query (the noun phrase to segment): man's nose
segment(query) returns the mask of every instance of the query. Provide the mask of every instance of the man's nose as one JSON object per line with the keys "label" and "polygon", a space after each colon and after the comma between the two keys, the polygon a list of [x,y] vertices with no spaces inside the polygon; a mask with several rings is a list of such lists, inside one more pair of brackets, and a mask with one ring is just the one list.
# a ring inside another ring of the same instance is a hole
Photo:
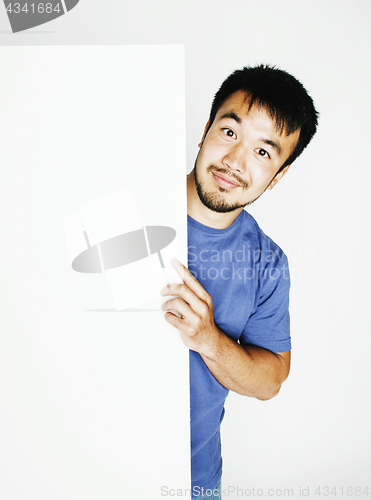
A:
{"label": "man's nose", "polygon": [[247,166],[247,155],[245,149],[239,144],[232,147],[224,157],[223,159],[223,163],[227,168],[229,167],[232,171],[236,171],[242,174],[246,172]]}

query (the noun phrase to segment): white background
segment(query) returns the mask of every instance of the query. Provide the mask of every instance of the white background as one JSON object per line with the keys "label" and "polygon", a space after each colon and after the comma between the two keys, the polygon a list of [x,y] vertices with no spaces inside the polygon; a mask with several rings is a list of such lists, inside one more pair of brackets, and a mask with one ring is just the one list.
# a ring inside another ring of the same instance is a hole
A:
{"label": "white background", "polygon": [[[313,142],[273,191],[265,194],[250,210],[261,226],[290,256],[293,276],[291,303],[293,350],[292,370],[278,397],[266,403],[230,394],[223,428],[224,486],[293,488],[298,498],[300,489],[309,486],[311,499],[317,486],[345,487],[366,486],[369,482],[368,466],[370,459],[370,321],[369,317],[370,243],[370,214],[369,187],[371,181],[369,151],[371,106],[369,96],[371,81],[369,58],[371,14],[371,4],[365,0],[315,0],[311,1],[281,0],[231,0],[143,1],[133,2],[110,1],[110,7],[98,0],[83,1],[66,16],[35,30],[36,34],[2,35],[2,44],[126,44],[185,43],[186,61],[187,170],[192,167],[212,99],[222,80],[233,70],[247,64],[270,63],[289,71],[301,80],[313,97],[321,115],[318,133]],[[10,29],[4,13],[0,13],[3,32]]]}
{"label": "white background", "polygon": [[[144,225],[164,225],[176,229],[182,260],[186,259],[185,177],[184,56],[182,47],[92,47],[0,47],[0,66],[7,77],[0,82],[2,118],[0,122],[1,205],[0,220],[1,233],[0,402],[0,498],[6,500],[43,499],[120,499],[130,497],[161,498],[161,486],[174,483],[185,488],[190,487],[188,352],[182,344],[179,333],[164,321],[162,310],[116,312],[104,275],[84,274],[72,271],[64,235],[64,220],[74,210],[88,202],[131,187]],[[135,211],[134,206],[120,215],[123,221],[131,218]],[[151,91],[148,91],[147,70],[151,75]],[[136,285],[121,281],[121,288]]]}

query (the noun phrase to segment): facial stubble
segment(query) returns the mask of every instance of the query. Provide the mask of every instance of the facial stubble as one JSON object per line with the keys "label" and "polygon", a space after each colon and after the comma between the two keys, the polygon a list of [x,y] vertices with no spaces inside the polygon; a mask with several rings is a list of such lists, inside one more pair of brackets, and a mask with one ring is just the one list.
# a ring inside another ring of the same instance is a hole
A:
{"label": "facial stubble", "polygon": [[[205,188],[198,179],[197,172],[197,164],[198,154],[197,156],[194,168],[194,176],[197,192],[201,202],[209,209],[218,213],[228,213],[244,207],[250,205],[260,197],[267,188],[256,198],[250,202],[241,204],[242,203],[228,203],[226,199],[221,194],[226,193],[226,198],[229,194],[229,190],[217,185],[218,192],[212,193],[207,192]],[[208,172],[213,172],[211,171],[219,172],[226,175],[230,175],[227,170],[218,168],[211,164],[206,170]],[[241,185],[242,190],[245,191],[249,188],[248,184],[244,181],[235,177]]]}

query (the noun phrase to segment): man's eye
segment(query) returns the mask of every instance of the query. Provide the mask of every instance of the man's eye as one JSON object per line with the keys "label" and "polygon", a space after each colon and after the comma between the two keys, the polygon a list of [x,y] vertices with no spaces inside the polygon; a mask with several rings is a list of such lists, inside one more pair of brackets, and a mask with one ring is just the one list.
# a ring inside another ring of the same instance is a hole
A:
{"label": "man's eye", "polygon": [[226,128],[221,129],[223,130],[224,134],[228,136],[229,137],[235,138],[236,137],[235,133],[232,129]]}
{"label": "man's eye", "polygon": [[262,149],[263,148],[259,148],[255,150],[259,155],[266,158],[270,158],[270,157],[266,150]]}

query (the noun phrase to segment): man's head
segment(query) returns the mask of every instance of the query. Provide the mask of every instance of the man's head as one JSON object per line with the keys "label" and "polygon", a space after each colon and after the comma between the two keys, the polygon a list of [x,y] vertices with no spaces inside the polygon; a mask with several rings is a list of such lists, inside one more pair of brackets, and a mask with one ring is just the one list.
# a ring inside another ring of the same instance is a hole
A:
{"label": "man's head", "polygon": [[199,198],[206,207],[216,212],[230,212],[243,207],[257,199],[267,188],[271,189],[284,175],[293,161],[297,158],[308,144],[316,131],[318,115],[314,107],[312,100],[300,82],[284,71],[267,66],[245,67],[233,73],[223,82],[213,101],[209,120],[206,125],[194,171],[195,182]]}
{"label": "man's head", "polygon": [[280,170],[289,165],[299,156],[315,134],[318,121],[318,115],[312,99],[303,86],[296,78],[284,71],[268,65],[262,65],[254,67],[244,67],[243,69],[234,71],[222,84],[215,96],[211,107],[209,129],[212,124],[218,111],[224,102],[233,94],[238,91],[243,91],[248,96],[250,109],[254,104],[268,112],[280,131],[288,135],[300,129],[300,135],[295,148],[290,156],[281,167]]}

